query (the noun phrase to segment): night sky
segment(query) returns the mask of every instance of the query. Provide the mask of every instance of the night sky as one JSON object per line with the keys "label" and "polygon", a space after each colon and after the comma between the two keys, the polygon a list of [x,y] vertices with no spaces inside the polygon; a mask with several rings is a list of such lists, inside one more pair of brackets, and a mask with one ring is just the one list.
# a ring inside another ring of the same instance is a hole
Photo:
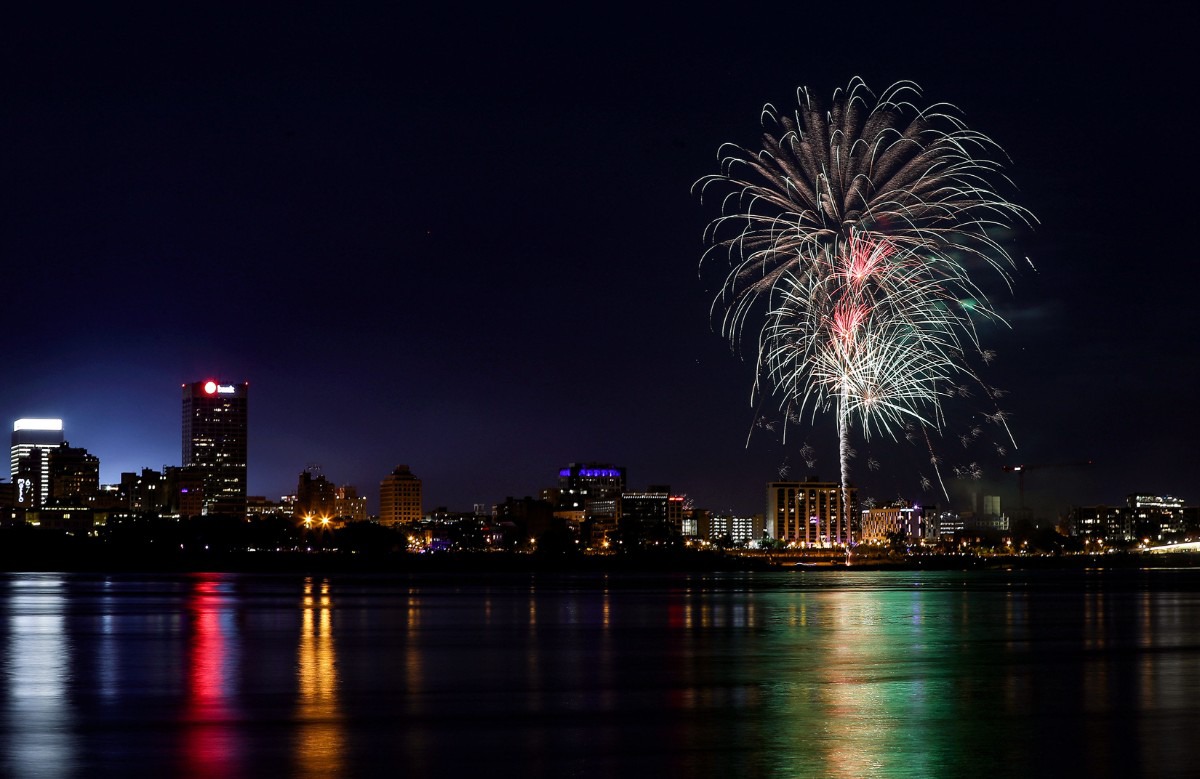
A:
{"label": "night sky", "polygon": [[[949,102],[1009,154],[1010,197],[1039,217],[1037,229],[1013,237],[1013,254],[1035,263],[993,301],[1013,327],[986,329],[983,344],[998,352],[984,379],[1002,388],[1019,450],[964,449],[953,430],[934,443],[947,464],[977,462],[980,481],[947,480],[953,497],[998,492],[1006,509],[1016,506],[1016,483],[1001,464],[1095,462],[1092,466],[1036,470],[1027,477],[1028,501],[1047,514],[1148,490],[1199,501],[1195,293],[1200,271],[1187,237],[1195,226],[1190,11],[1041,11],[984,16],[967,5],[876,13],[862,4],[730,4],[719,12],[569,8],[542,14],[504,8],[412,12],[191,3],[101,10],[9,10],[0,32],[3,318],[6,340],[0,418],[63,417],[67,440],[100,456],[104,483],[129,470],[180,464],[180,384],[207,378],[250,382],[250,493],[277,498],[312,464],[334,482],[356,484],[377,512],[379,479],[404,462],[424,481],[425,505],[461,510],[539,491],[571,460],[625,464],[632,488],[665,482],[711,510],[763,511],[764,482],[787,475],[837,477],[837,447],[830,418],[779,433],[774,405],[751,406],[752,370],[712,328],[708,309],[725,268],[699,266],[704,226],[719,212],[690,192],[696,179],[716,171],[720,143],[757,144],[763,103],[792,107],[801,84],[823,97],[860,75],[877,92],[903,78],[918,82],[926,103]],[[855,478],[865,496],[945,503],[917,483],[928,454],[900,439],[856,443]],[[810,470],[797,450],[807,441],[818,464]]]}

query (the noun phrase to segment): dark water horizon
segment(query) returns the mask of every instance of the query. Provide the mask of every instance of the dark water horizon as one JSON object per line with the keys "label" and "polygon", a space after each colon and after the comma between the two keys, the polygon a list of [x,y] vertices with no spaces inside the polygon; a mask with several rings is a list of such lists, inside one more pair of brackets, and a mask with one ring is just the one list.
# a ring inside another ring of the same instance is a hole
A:
{"label": "dark water horizon", "polygon": [[419,574],[397,575],[0,573],[0,775],[16,777],[167,776],[209,777],[292,776],[669,776],[859,777],[1194,776],[1200,773],[1200,569],[1135,570],[780,572],[701,574]]}

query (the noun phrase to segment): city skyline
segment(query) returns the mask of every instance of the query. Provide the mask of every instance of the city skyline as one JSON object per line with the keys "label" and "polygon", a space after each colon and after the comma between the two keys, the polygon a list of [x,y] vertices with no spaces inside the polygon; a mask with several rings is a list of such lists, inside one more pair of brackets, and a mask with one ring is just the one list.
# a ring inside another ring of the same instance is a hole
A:
{"label": "city skyline", "polygon": [[[996,354],[987,379],[1003,389],[1018,449],[976,457],[949,431],[939,449],[967,475],[950,484],[953,499],[975,490],[1017,503],[1017,479],[1004,465],[1094,464],[1029,471],[1024,486],[1029,502],[1050,515],[1072,504],[1116,503],[1133,490],[1195,497],[1199,416],[1190,402],[1200,372],[1188,334],[1197,269],[1176,254],[1172,229],[1120,226],[1161,212],[1140,205],[1192,176],[1189,155],[1173,155],[1176,130],[1190,125],[1170,75],[1186,71],[1183,16],[1046,10],[1035,20],[995,9],[886,16],[889,33],[869,47],[806,31],[841,29],[836,9],[771,10],[793,41],[763,46],[763,20],[749,10],[586,14],[583,21],[494,9],[465,26],[450,13],[240,9],[235,24],[218,8],[160,8],[124,17],[96,8],[58,19],[37,8],[18,9],[6,31],[5,211],[0,251],[12,273],[4,321],[13,339],[0,406],[7,418],[62,418],[69,441],[98,455],[106,484],[123,472],[174,464],[180,452],[175,386],[211,375],[247,378],[255,392],[248,444],[250,494],[284,495],[311,463],[375,499],[379,481],[401,461],[421,475],[428,504],[463,508],[546,487],[563,463],[592,460],[624,464],[633,484],[669,483],[710,509],[753,510],[767,481],[838,474],[830,424],[787,423],[772,404],[751,405],[752,360],[739,360],[711,325],[710,306],[725,269],[701,270],[702,230],[718,212],[690,192],[695,181],[720,169],[715,150],[726,141],[754,147],[762,105],[789,106],[802,84],[824,95],[858,75],[874,88],[911,78],[929,103],[948,102],[1004,149],[1005,171],[1040,224],[1011,238],[1023,271],[993,299],[1010,326],[985,333]],[[929,501],[918,481],[920,449],[885,437],[858,448],[853,477],[861,496]]]}
{"label": "city skyline", "polygon": [[[197,461],[189,456],[189,395],[212,396],[215,401],[227,401],[221,405],[228,406],[229,396],[237,393],[241,422],[235,423],[235,427],[244,423],[247,414],[245,401],[250,382],[225,385],[212,378],[183,384],[184,408],[184,426],[182,432],[183,453],[179,464],[164,463],[159,466],[164,470],[174,467],[197,466]],[[553,469],[554,477],[546,477],[541,484],[528,490],[512,489],[490,499],[475,502],[467,506],[451,505],[443,502],[418,499],[418,506],[424,509],[444,508],[452,510],[464,510],[471,507],[500,505],[506,499],[525,497],[535,497],[545,489],[561,487],[564,478],[582,468],[599,466],[581,461]],[[976,489],[973,493],[949,504],[940,504],[936,501],[925,501],[926,505],[957,511],[973,511],[985,514],[1000,514],[1006,516],[1019,516],[1022,505],[1019,499],[1000,502],[1000,496]],[[715,506],[696,504],[697,508],[725,515],[740,515],[747,516],[764,512],[768,517],[773,516],[775,500],[770,496],[778,484],[790,482],[825,482],[825,486],[837,484],[837,480],[822,480],[817,473],[809,473],[797,477],[768,479],[765,484],[769,497],[758,505],[732,506]],[[335,472],[331,485],[353,488],[362,493],[373,516],[380,517],[386,512],[384,493],[397,474],[404,473],[409,479],[414,477],[407,465],[400,465],[384,474],[377,482],[371,481],[361,484],[338,478]],[[12,454],[11,461],[16,463],[18,454],[18,435],[28,435],[28,430],[43,436],[48,435],[53,436],[53,443],[36,445],[57,447],[69,445],[64,439],[66,426],[60,418],[41,419],[23,418],[14,422]],[[246,496],[261,498],[274,502],[297,495],[294,480],[290,489],[281,489],[276,493],[256,492],[249,490],[244,483],[232,490],[231,495],[240,494],[243,506]],[[1118,505],[1141,492],[1133,488],[1125,488],[1108,500],[1070,503],[1070,508],[1075,509]],[[901,496],[880,499],[870,495],[858,496],[859,488],[852,483],[852,491],[856,496],[851,502],[861,506],[861,499],[869,499],[880,506],[896,503],[921,506],[922,501]],[[318,463],[308,463],[296,473],[301,482],[315,473],[326,480],[325,467]],[[115,474],[115,479],[101,479],[101,484],[116,486],[124,475],[137,473],[146,468],[153,470],[155,466],[143,465],[136,468]],[[595,472],[615,479],[619,475],[621,483],[625,483],[626,467],[605,464],[604,468],[618,469]],[[1194,505],[1195,496],[1188,494],[1182,498],[1177,497],[1183,493],[1168,491],[1144,494],[1172,495],[1171,500],[1188,501],[1188,505]],[[243,426],[234,436],[235,440],[232,444],[232,451],[244,453],[238,446],[244,446],[246,430]],[[653,476],[644,481],[631,483],[630,489],[653,488]],[[1023,467],[1035,470],[1041,468],[1057,468],[1061,464],[1046,464]],[[1049,516],[1034,517],[1047,520],[1066,519],[1069,513],[1065,512],[1057,517]],[[1020,474],[1018,483],[1020,487],[1017,494],[1022,496],[1024,489],[1024,475]],[[1088,466],[1092,463],[1062,463],[1062,467]],[[418,497],[421,493],[421,480],[418,474],[415,479]],[[25,453],[32,444],[25,443],[22,437],[21,451]],[[112,469],[100,469],[101,474],[111,473]],[[205,497],[203,505],[208,506],[211,501]],[[691,496],[686,490],[675,490],[686,495]],[[223,391],[226,397],[217,396],[218,391]],[[582,508],[583,504],[576,501],[576,507]],[[767,526],[772,527],[774,520],[769,520]]]}

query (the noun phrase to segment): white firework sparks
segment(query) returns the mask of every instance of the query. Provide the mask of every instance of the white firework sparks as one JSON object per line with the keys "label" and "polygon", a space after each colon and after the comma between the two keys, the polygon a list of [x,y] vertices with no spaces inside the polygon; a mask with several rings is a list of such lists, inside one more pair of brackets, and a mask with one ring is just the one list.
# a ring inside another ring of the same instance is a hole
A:
{"label": "white firework sparks", "polygon": [[865,437],[907,426],[940,427],[944,421],[942,406],[950,397],[971,395],[962,378],[978,381],[967,355],[993,356],[978,345],[976,320],[1000,320],[967,268],[982,263],[1008,283],[1014,260],[989,231],[1033,220],[1026,210],[1001,197],[991,184],[1000,165],[990,156],[999,149],[987,137],[968,129],[948,105],[919,109],[909,99],[920,95],[912,82],[899,82],[877,98],[856,78],[825,109],[803,88],[794,116],[764,108],[765,133],[761,152],[726,144],[720,152],[722,172],[696,183],[702,196],[723,189],[722,212],[705,234],[711,245],[704,257],[723,250],[731,267],[714,304],[724,334],[737,345],[754,312],[763,310],[756,357],[764,378],[785,409],[836,414],[844,500],[849,497],[850,427],[856,423]]}

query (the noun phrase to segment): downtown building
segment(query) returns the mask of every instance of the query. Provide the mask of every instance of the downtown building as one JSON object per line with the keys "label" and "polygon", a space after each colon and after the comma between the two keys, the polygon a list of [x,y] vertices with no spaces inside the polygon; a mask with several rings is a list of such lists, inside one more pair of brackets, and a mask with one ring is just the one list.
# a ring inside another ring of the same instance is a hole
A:
{"label": "downtown building", "polygon": [[626,488],[626,471],[624,467],[606,463],[588,462],[584,463],[571,463],[559,470],[554,516],[565,521],[579,533],[586,546],[597,548],[607,548],[610,536],[617,530],[621,515],[621,500]]}
{"label": "downtown building", "polygon": [[629,491],[621,493],[618,505],[618,523],[623,543],[633,544],[661,543],[682,536],[684,512],[683,507],[684,499],[680,496],[672,496],[669,485],[650,485],[645,491]]}
{"label": "downtown building", "polygon": [[761,541],[765,530],[765,519],[762,514],[748,515],[741,515],[730,512],[700,512],[697,522],[696,533],[702,540],[719,545],[747,545]]}
{"label": "downtown building", "polygon": [[1189,514],[1183,498],[1147,493],[1128,494],[1125,506],[1086,506],[1073,509],[1070,521],[1070,535],[1090,541],[1094,540],[1119,547],[1139,545],[1152,546],[1193,540],[1200,536],[1200,523],[1188,520]]}
{"label": "downtown building", "polygon": [[16,420],[12,433],[10,455],[10,478],[16,489],[15,501],[18,506],[33,507],[44,505],[49,498],[50,480],[49,452],[56,449],[64,443],[62,419],[41,419],[25,418]]}
{"label": "downtown building", "polygon": [[356,487],[349,485],[337,485],[331,482],[322,474],[314,474],[312,469],[306,469],[299,476],[296,492],[291,504],[292,515],[299,520],[309,524],[316,522],[327,525],[335,521],[339,526],[348,521],[367,521],[366,499],[358,497]]}
{"label": "downtown building", "polygon": [[624,467],[603,463],[572,463],[559,470],[557,512],[587,512],[588,502],[599,501],[616,501],[626,489],[626,472]]}
{"label": "downtown building", "polygon": [[856,487],[849,487],[850,507],[844,506],[841,485],[836,482],[822,482],[814,476],[805,481],[772,482],[767,485],[767,508],[765,520],[765,532],[767,536],[790,545],[805,547],[827,547],[848,545],[852,542],[849,520],[854,515],[853,506],[858,503]]}
{"label": "downtown building", "polygon": [[101,494],[99,458],[84,448],[74,447],[65,442],[58,447],[49,450],[45,457],[48,462],[49,474],[49,484],[47,505],[81,508],[94,506]]}
{"label": "downtown building", "polygon": [[922,539],[926,537],[927,528],[923,512],[920,506],[913,506],[903,501],[887,506],[870,508],[862,512],[861,529],[856,542],[884,545],[897,535],[907,540]]}
{"label": "downtown building", "polygon": [[408,466],[403,464],[397,466],[380,484],[380,506],[379,523],[384,526],[396,528],[419,523],[422,519],[422,481],[412,473]]}
{"label": "downtown building", "polygon": [[213,380],[182,384],[182,468],[197,475],[202,491],[199,501],[193,494],[185,493],[189,509],[199,503],[201,514],[227,514],[244,516],[246,512],[247,477],[248,383],[226,384]]}

